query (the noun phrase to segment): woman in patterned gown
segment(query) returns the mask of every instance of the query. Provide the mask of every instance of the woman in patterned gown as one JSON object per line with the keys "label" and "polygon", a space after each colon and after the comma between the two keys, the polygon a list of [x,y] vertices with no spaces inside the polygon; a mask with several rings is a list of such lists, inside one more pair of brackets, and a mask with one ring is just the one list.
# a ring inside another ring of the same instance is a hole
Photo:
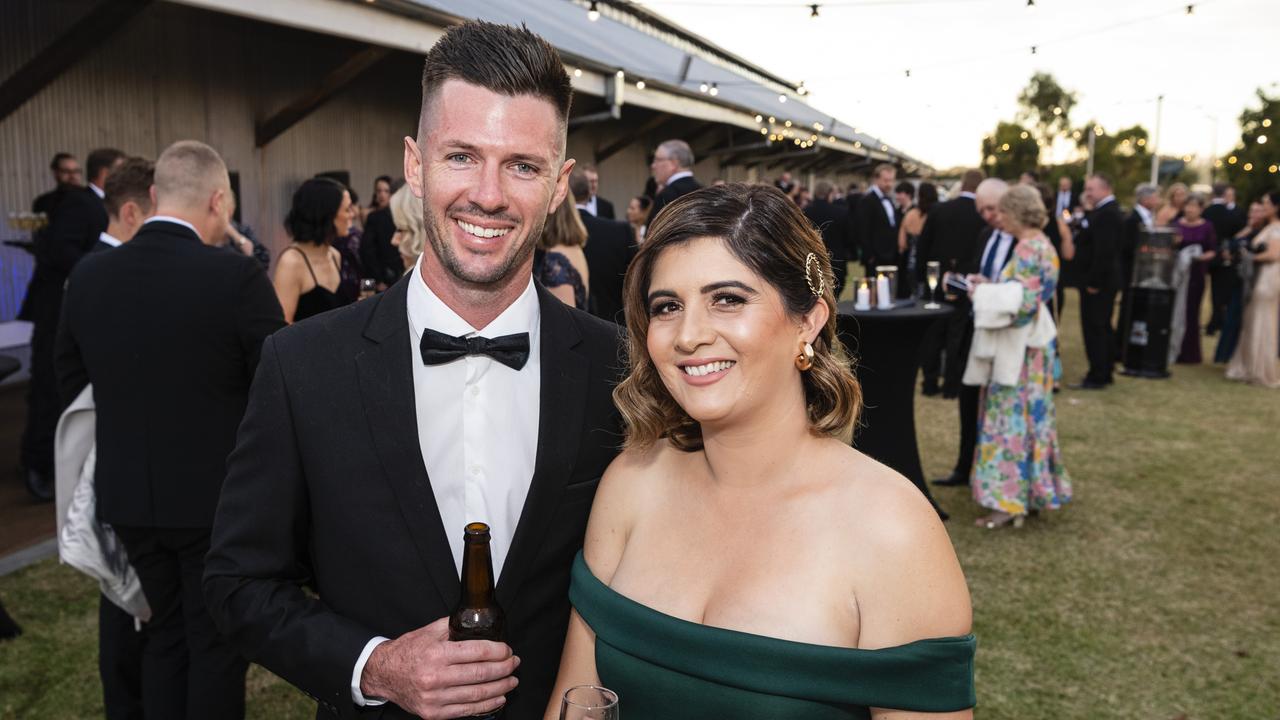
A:
{"label": "woman in patterned gown", "polygon": [[[976,503],[993,511],[976,523],[989,529],[1009,525],[1020,526],[1028,512],[1057,508],[1071,499],[1071,485],[1061,458],[1056,429],[1056,417],[1052,389],[1056,343],[1042,348],[1027,347],[1018,383],[1010,386],[992,383],[984,387],[977,450],[971,485]],[[998,207],[1000,226],[1017,238],[1012,261],[1007,264],[1000,281],[1020,283],[1023,287],[1023,302],[1014,320],[1014,327],[1036,322],[1041,306],[1053,300],[1059,276],[1059,257],[1042,229],[1049,216],[1035,188],[1021,186],[1010,189],[1002,198]]]}

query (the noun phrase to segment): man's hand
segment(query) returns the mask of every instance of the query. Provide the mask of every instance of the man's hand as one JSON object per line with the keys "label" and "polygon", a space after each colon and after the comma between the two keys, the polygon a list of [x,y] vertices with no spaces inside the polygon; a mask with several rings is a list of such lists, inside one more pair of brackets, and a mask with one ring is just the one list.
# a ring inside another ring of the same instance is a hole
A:
{"label": "man's hand", "polygon": [[448,618],[442,618],[429,625],[377,646],[369,657],[361,676],[360,691],[368,698],[383,698],[426,720],[470,717],[494,712],[505,703],[505,696],[519,684],[513,674],[520,661],[506,644],[486,641],[451,642],[448,638]]}

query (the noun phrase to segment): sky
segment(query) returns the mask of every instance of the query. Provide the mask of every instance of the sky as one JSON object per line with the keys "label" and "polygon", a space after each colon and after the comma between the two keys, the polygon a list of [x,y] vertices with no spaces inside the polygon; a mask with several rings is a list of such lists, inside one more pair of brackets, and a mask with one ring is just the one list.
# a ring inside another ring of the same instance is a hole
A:
{"label": "sky", "polygon": [[[810,18],[809,3],[780,0],[647,0],[638,3],[782,78],[807,84],[810,104],[938,168],[977,164],[981,137],[993,131],[998,121],[1014,119],[1017,95],[1035,71],[1046,71],[1079,97],[1070,117],[1074,127],[1094,119],[1105,129],[1141,124],[1153,133],[1157,120],[1157,96],[1164,96],[1158,149],[1163,155],[1190,155],[1197,165],[1229,151],[1240,141],[1238,118],[1245,106],[1257,106],[1256,88],[1280,96],[1280,0],[1201,0],[1186,14],[1187,0],[1035,0],[1032,8],[1023,0],[833,0],[819,5],[819,18]],[[1072,149],[1058,147],[1055,162]]]}

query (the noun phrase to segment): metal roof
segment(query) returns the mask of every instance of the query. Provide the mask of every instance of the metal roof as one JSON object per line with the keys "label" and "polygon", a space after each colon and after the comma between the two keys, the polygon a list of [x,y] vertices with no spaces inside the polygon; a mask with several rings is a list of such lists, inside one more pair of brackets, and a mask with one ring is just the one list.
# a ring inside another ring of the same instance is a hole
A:
{"label": "metal roof", "polygon": [[[648,84],[699,97],[705,101],[740,110],[748,116],[774,117],[780,127],[789,119],[793,127],[826,140],[832,136],[849,143],[856,143],[873,158],[888,156],[903,163],[926,167],[923,163],[857,128],[805,103],[794,87],[781,83],[778,78],[689,33],[675,32],[672,22],[665,29],[645,18],[654,16],[651,10],[633,12],[626,7],[599,2],[600,18],[594,22],[588,19],[585,3],[567,0],[415,0],[415,4],[454,16],[512,25],[524,24],[565,54],[567,62],[595,63],[599,70],[623,71],[629,84],[642,79]],[[698,88],[704,83],[718,91],[714,98]]]}

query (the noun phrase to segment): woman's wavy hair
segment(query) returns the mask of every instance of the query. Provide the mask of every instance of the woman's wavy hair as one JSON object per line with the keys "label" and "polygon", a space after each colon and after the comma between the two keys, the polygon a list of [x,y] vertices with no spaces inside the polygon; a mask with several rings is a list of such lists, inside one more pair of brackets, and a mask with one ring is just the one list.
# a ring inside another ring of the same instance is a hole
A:
{"label": "woman's wavy hair", "polygon": [[[855,423],[861,408],[861,390],[843,346],[836,336],[836,304],[831,264],[819,233],[791,200],[775,187],[735,183],[704,188],[679,198],[661,211],[649,228],[646,241],[627,271],[623,294],[629,348],[628,375],[614,390],[614,400],[626,424],[626,446],[644,448],[665,437],[678,449],[691,452],[702,448],[701,428],[670,395],[647,351],[649,317],[647,301],[654,265],[664,251],[702,237],[718,238],[732,255],[771,285],[779,294],[788,314],[797,318],[809,312],[820,298],[809,285],[822,288],[821,297],[832,312],[812,345],[815,353],[811,370],[801,373],[810,428],[815,434],[839,434]],[[806,260],[811,252],[815,257],[806,279]]]}
{"label": "woman's wavy hair", "polygon": [[290,210],[284,223],[289,235],[295,242],[322,245],[329,244],[335,237],[334,220],[342,205],[342,197],[347,188],[337,181],[322,176],[305,181],[294,193]]}

